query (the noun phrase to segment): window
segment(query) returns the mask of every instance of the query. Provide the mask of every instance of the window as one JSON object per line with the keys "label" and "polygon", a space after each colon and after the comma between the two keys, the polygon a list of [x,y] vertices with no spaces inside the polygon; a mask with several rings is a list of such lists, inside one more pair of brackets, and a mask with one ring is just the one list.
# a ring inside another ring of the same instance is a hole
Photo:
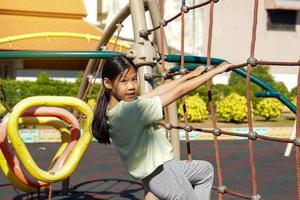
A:
{"label": "window", "polygon": [[268,17],[267,24],[267,29],[270,30],[279,30],[290,31],[294,31],[296,30],[297,16],[297,11],[293,10],[279,10],[275,9],[277,10],[267,10]]}

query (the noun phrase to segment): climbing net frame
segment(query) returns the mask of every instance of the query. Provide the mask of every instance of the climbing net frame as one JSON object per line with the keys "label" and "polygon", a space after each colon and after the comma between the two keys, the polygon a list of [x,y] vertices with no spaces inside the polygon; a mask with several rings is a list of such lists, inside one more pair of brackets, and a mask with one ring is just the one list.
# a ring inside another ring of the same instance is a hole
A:
{"label": "climbing net frame", "polygon": [[[263,198],[258,192],[256,169],[254,154],[254,141],[260,139],[285,143],[291,143],[295,145],[296,149],[296,155],[297,193],[299,200],[300,196],[300,153],[299,149],[300,145],[300,117],[297,111],[296,116],[296,139],[292,139],[280,138],[261,135],[253,130],[253,125],[251,101],[251,89],[250,85],[251,79],[251,68],[258,65],[291,66],[300,66],[300,60],[295,62],[258,61],[255,57],[256,34],[257,26],[257,21],[259,0],[253,0],[253,18],[251,40],[250,53],[245,63],[235,64],[230,67],[228,71],[245,66],[246,66],[246,89],[247,109],[248,133],[246,134],[225,131],[218,127],[214,105],[212,97],[212,80],[208,81],[206,85],[208,93],[208,100],[213,128],[211,129],[205,129],[198,127],[193,127],[188,121],[187,116],[187,111],[185,101],[185,97],[181,98],[184,114],[184,126],[180,126],[172,124],[168,121],[167,109],[164,109],[165,117],[165,122],[158,123],[168,131],[174,129],[180,129],[185,131],[188,159],[192,161],[192,156],[189,138],[189,132],[194,131],[210,133],[213,135],[213,139],[217,169],[218,186],[213,186],[213,189],[218,192],[218,199],[221,200],[226,193],[239,198],[257,200]],[[161,20],[159,25],[147,30],[146,34],[150,34],[154,31],[158,29],[160,30],[161,42],[161,57],[163,58],[161,63],[162,67],[160,75],[150,74],[146,74],[145,79],[161,78],[161,82],[164,83],[165,79],[171,78],[175,75],[182,75],[186,73],[185,65],[184,44],[185,16],[190,10],[207,6],[209,6],[209,25],[208,30],[207,53],[206,51],[207,60],[206,65],[211,65],[212,38],[214,15],[214,7],[218,0],[209,0],[199,4],[191,6],[187,6],[184,0],[182,0],[182,5],[179,13],[168,19],[163,19],[164,13],[163,4],[163,0],[159,0]],[[249,158],[251,170],[252,194],[250,195],[234,191],[227,187],[223,182],[222,170],[218,137],[222,135],[244,137],[248,139]],[[180,60],[180,70],[177,72],[170,72],[166,70],[165,63],[164,28],[171,22],[180,17],[181,19],[181,37]],[[298,86],[297,96],[297,110],[300,110],[300,90]],[[300,71],[299,69],[298,78],[298,85],[300,84]]]}

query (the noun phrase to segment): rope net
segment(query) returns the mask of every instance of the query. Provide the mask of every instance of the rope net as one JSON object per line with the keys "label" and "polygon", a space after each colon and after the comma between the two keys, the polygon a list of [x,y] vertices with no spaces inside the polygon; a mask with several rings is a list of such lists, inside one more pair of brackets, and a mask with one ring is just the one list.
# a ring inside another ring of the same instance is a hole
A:
{"label": "rope net", "polygon": [[[184,96],[181,100],[184,113],[184,126],[175,125],[168,122],[168,115],[165,115],[165,122],[158,123],[167,130],[180,129],[185,131],[187,150],[187,154],[188,160],[192,160],[192,156],[189,138],[189,134],[191,131],[195,131],[207,133],[211,133],[214,139],[213,141],[215,152],[218,185],[212,188],[218,192],[218,199],[222,200],[224,194],[228,194],[243,199],[247,199],[258,200],[263,198],[258,192],[255,162],[254,151],[254,144],[257,139],[286,143],[291,143],[295,145],[296,149],[296,161],[297,183],[297,191],[298,199],[300,199],[300,156],[299,148],[300,144],[300,117],[297,111],[297,124],[296,128],[297,134],[294,140],[290,139],[273,137],[261,135],[254,131],[253,130],[253,125],[251,101],[251,89],[250,84],[251,68],[257,65],[298,66],[300,65],[300,61],[294,62],[257,61],[255,57],[255,50],[258,10],[259,0],[253,0],[253,16],[252,23],[251,44],[249,50],[249,57],[245,63],[236,64],[230,67],[230,70],[246,66],[246,70],[247,74],[246,79],[247,118],[249,134],[244,134],[226,131],[219,128],[217,122],[216,113],[212,96],[212,80],[208,81],[206,85],[208,93],[208,100],[212,123],[212,129],[206,129],[198,127],[194,127],[188,122],[186,105]],[[248,139],[249,161],[251,172],[252,194],[245,194],[235,191],[229,189],[223,182],[222,170],[218,137],[222,135],[244,137]],[[162,84],[167,79],[177,75],[181,75],[186,73],[184,59],[184,42],[185,16],[190,10],[207,6],[209,6],[209,20],[207,50],[207,66],[211,65],[211,56],[214,13],[214,7],[218,0],[211,0],[192,6],[187,6],[184,0],[182,0],[182,5],[179,13],[167,20],[163,19],[163,1],[160,0],[160,8],[161,20],[160,25],[148,30],[149,34],[158,29],[160,29],[161,39],[161,52],[162,58],[164,58],[165,53],[164,40],[164,27],[177,18],[181,17],[181,37],[180,60],[180,70],[176,72],[168,72],[165,68],[165,61],[162,59],[160,74],[153,74],[145,76],[145,79],[161,78]],[[300,109],[300,89],[298,86],[297,106],[297,110]],[[298,85],[300,85],[300,71],[299,69],[298,80]],[[165,108],[165,110],[165,114],[168,114]]]}

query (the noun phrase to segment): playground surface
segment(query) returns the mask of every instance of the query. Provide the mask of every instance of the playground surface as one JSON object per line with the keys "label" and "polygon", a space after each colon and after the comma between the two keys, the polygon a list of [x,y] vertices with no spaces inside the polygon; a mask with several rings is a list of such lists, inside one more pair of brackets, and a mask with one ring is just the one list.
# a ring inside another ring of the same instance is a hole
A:
{"label": "playground surface", "polygon": [[[60,194],[61,183],[57,183],[53,184],[52,200],[83,199],[105,199],[122,200],[135,199],[133,200],[143,199],[143,187],[140,181],[133,179],[127,172],[123,166],[113,146],[114,145],[106,146],[93,142],[90,145],[87,151],[76,170],[72,175],[70,179],[70,189],[68,194]],[[256,164],[258,192],[266,200],[290,200],[297,199],[296,190],[296,183],[295,154],[293,150],[290,157],[282,157],[287,144],[259,140],[254,142],[254,152]],[[223,183],[231,190],[250,195],[252,190],[251,181],[251,173],[248,152],[248,140],[225,140],[220,142],[221,160],[223,176]],[[33,143],[27,145],[33,157],[41,168],[46,169],[58,147],[60,143]],[[38,198],[37,194],[30,194],[15,190],[1,172],[0,175],[0,200],[48,199],[48,191],[42,192]],[[210,161],[215,167],[213,141],[192,141],[191,144],[193,159],[202,159]],[[185,158],[186,153],[185,142],[181,142],[181,150],[182,158]],[[225,194],[223,199],[228,200],[240,199],[231,195]],[[214,190],[212,193],[212,200],[217,199],[217,194]],[[214,186],[218,184],[215,176]]]}

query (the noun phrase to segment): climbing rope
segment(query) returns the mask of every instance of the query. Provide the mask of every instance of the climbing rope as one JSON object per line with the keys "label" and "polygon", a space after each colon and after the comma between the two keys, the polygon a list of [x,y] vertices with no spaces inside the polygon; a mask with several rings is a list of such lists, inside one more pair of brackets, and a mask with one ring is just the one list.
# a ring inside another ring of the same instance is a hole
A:
{"label": "climbing rope", "polygon": [[[300,115],[298,111],[296,114],[296,136],[295,140],[296,148],[295,147],[296,151],[295,155],[296,157],[296,166],[297,184],[298,200],[300,197],[300,167],[299,169],[300,163],[300,151],[299,147],[300,141]],[[300,87],[298,87],[297,88],[297,109],[299,112],[300,108]],[[298,86],[300,85],[300,69],[299,67],[298,78]]]}
{"label": "climbing rope", "polygon": [[[183,103],[182,101],[184,113],[184,126],[174,125],[167,121],[158,123],[167,130],[177,129],[185,131],[188,154],[188,159],[191,160],[192,158],[189,139],[189,132],[194,131],[213,134],[214,140],[215,156],[217,167],[218,186],[212,186],[219,194],[217,199],[221,200],[226,193],[239,198],[245,199],[258,200],[263,198],[258,194],[256,172],[254,154],[254,141],[260,139],[284,143],[293,143],[296,147],[296,158],[297,180],[297,184],[298,198],[300,198],[300,191],[299,187],[300,179],[300,153],[299,149],[300,143],[300,115],[297,114],[297,136],[295,140],[290,139],[273,137],[258,134],[257,132],[253,131],[253,124],[251,102],[251,89],[250,85],[251,77],[251,68],[258,65],[291,66],[300,66],[300,60],[296,62],[259,61],[254,57],[255,53],[256,34],[258,13],[258,0],[254,0],[252,31],[251,37],[250,56],[246,62],[233,65],[227,71],[246,66],[246,91],[247,105],[248,133],[240,133],[225,131],[219,128],[217,124],[216,113],[212,97],[212,83],[210,79],[207,84],[208,97],[210,112],[212,120],[213,129],[206,129],[198,127],[194,127],[188,122],[185,101],[183,97]],[[250,195],[234,191],[223,184],[222,170],[220,158],[220,153],[218,139],[222,135],[236,136],[248,139],[249,158],[251,170],[252,194]],[[167,26],[168,23],[180,17],[181,17],[181,36],[180,59],[180,71],[163,71],[159,74],[148,74],[147,79],[161,78],[162,80],[171,78],[174,76],[181,75],[188,72],[184,67],[185,63],[184,50],[184,34],[185,22],[184,18],[186,13],[190,10],[208,5],[210,5],[208,34],[207,53],[207,66],[211,66],[211,54],[212,42],[213,24],[214,4],[218,2],[218,0],[210,0],[203,3],[192,6],[186,6],[184,0],[183,0],[180,12],[167,20],[161,20],[160,25],[148,30],[149,34],[159,28],[160,30],[162,41],[161,43],[162,47],[162,63],[163,67],[166,58],[164,52],[163,42],[164,38],[163,33],[163,27]],[[300,90],[298,87],[297,109],[300,109]],[[298,85],[300,85],[300,71],[299,69],[298,81]],[[162,4],[160,0],[160,5],[162,10]],[[161,11],[161,16],[163,19],[163,15]]]}
{"label": "climbing rope", "polygon": [[[213,25],[214,7],[215,1],[210,1],[209,21],[207,49],[207,66],[211,66],[211,55],[212,41]],[[217,170],[218,183],[219,187],[218,188],[223,186],[222,170],[221,166],[220,153],[219,147],[218,138],[215,134],[213,137],[214,139],[214,143],[215,155]],[[206,87],[207,85],[207,90],[208,100],[210,111],[213,127],[215,130],[217,127],[216,113],[215,109],[214,104],[212,97],[212,79],[207,82]],[[222,200],[223,196],[221,192],[219,193],[218,194],[218,200]]]}
{"label": "climbing rope", "polygon": [[[248,128],[250,133],[253,132],[253,121],[252,116],[251,97],[251,84],[250,86],[251,80],[250,81],[251,71],[251,67],[252,67],[249,63],[247,66],[246,87],[247,110],[247,114]],[[252,195],[253,197],[258,196],[257,191],[257,184],[256,171],[254,155],[253,140],[248,140],[249,156],[251,171],[252,177],[251,175],[252,185]],[[250,52],[250,58],[254,57],[255,48],[256,40],[257,20],[258,12],[258,0],[254,0],[254,13],[253,17],[252,34]]]}
{"label": "climbing rope", "polygon": [[[161,57],[164,57],[165,55],[165,45],[164,40],[165,42],[165,37],[163,25],[161,22],[160,27],[160,34],[161,40],[160,38],[161,53]],[[159,1],[160,11],[160,16],[162,20],[164,16],[164,5],[163,0],[161,0]],[[162,74],[166,73],[165,61],[163,58],[161,61],[161,69],[159,69],[159,72]],[[168,107],[164,107],[163,110],[166,122],[170,122],[169,121]],[[165,134],[168,139],[169,137],[169,132],[166,128],[166,132]],[[161,78],[161,84],[163,84],[165,83],[165,79],[163,78]]]}
{"label": "climbing rope", "polygon": [[[182,77],[185,73],[184,62],[184,40],[185,22],[185,13],[189,12],[188,11],[188,9],[186,5],[185,4],[185,0],[182,0],[181,13],[181,44],[180,57],[181,55],[180,64],[180,69],[181,75]],[[187,148],[187,152],[188,160],[190,161],[192,160],[192,156],[190,144],[189,135],[189,129],[187,128],[185,131],[185,139]],[[188,127],[188,118],[188,114],[186,106],[186,98],[185,96],[181,98],[181,100],[183,111],[184,115],[183,113],[185,127]]]}

